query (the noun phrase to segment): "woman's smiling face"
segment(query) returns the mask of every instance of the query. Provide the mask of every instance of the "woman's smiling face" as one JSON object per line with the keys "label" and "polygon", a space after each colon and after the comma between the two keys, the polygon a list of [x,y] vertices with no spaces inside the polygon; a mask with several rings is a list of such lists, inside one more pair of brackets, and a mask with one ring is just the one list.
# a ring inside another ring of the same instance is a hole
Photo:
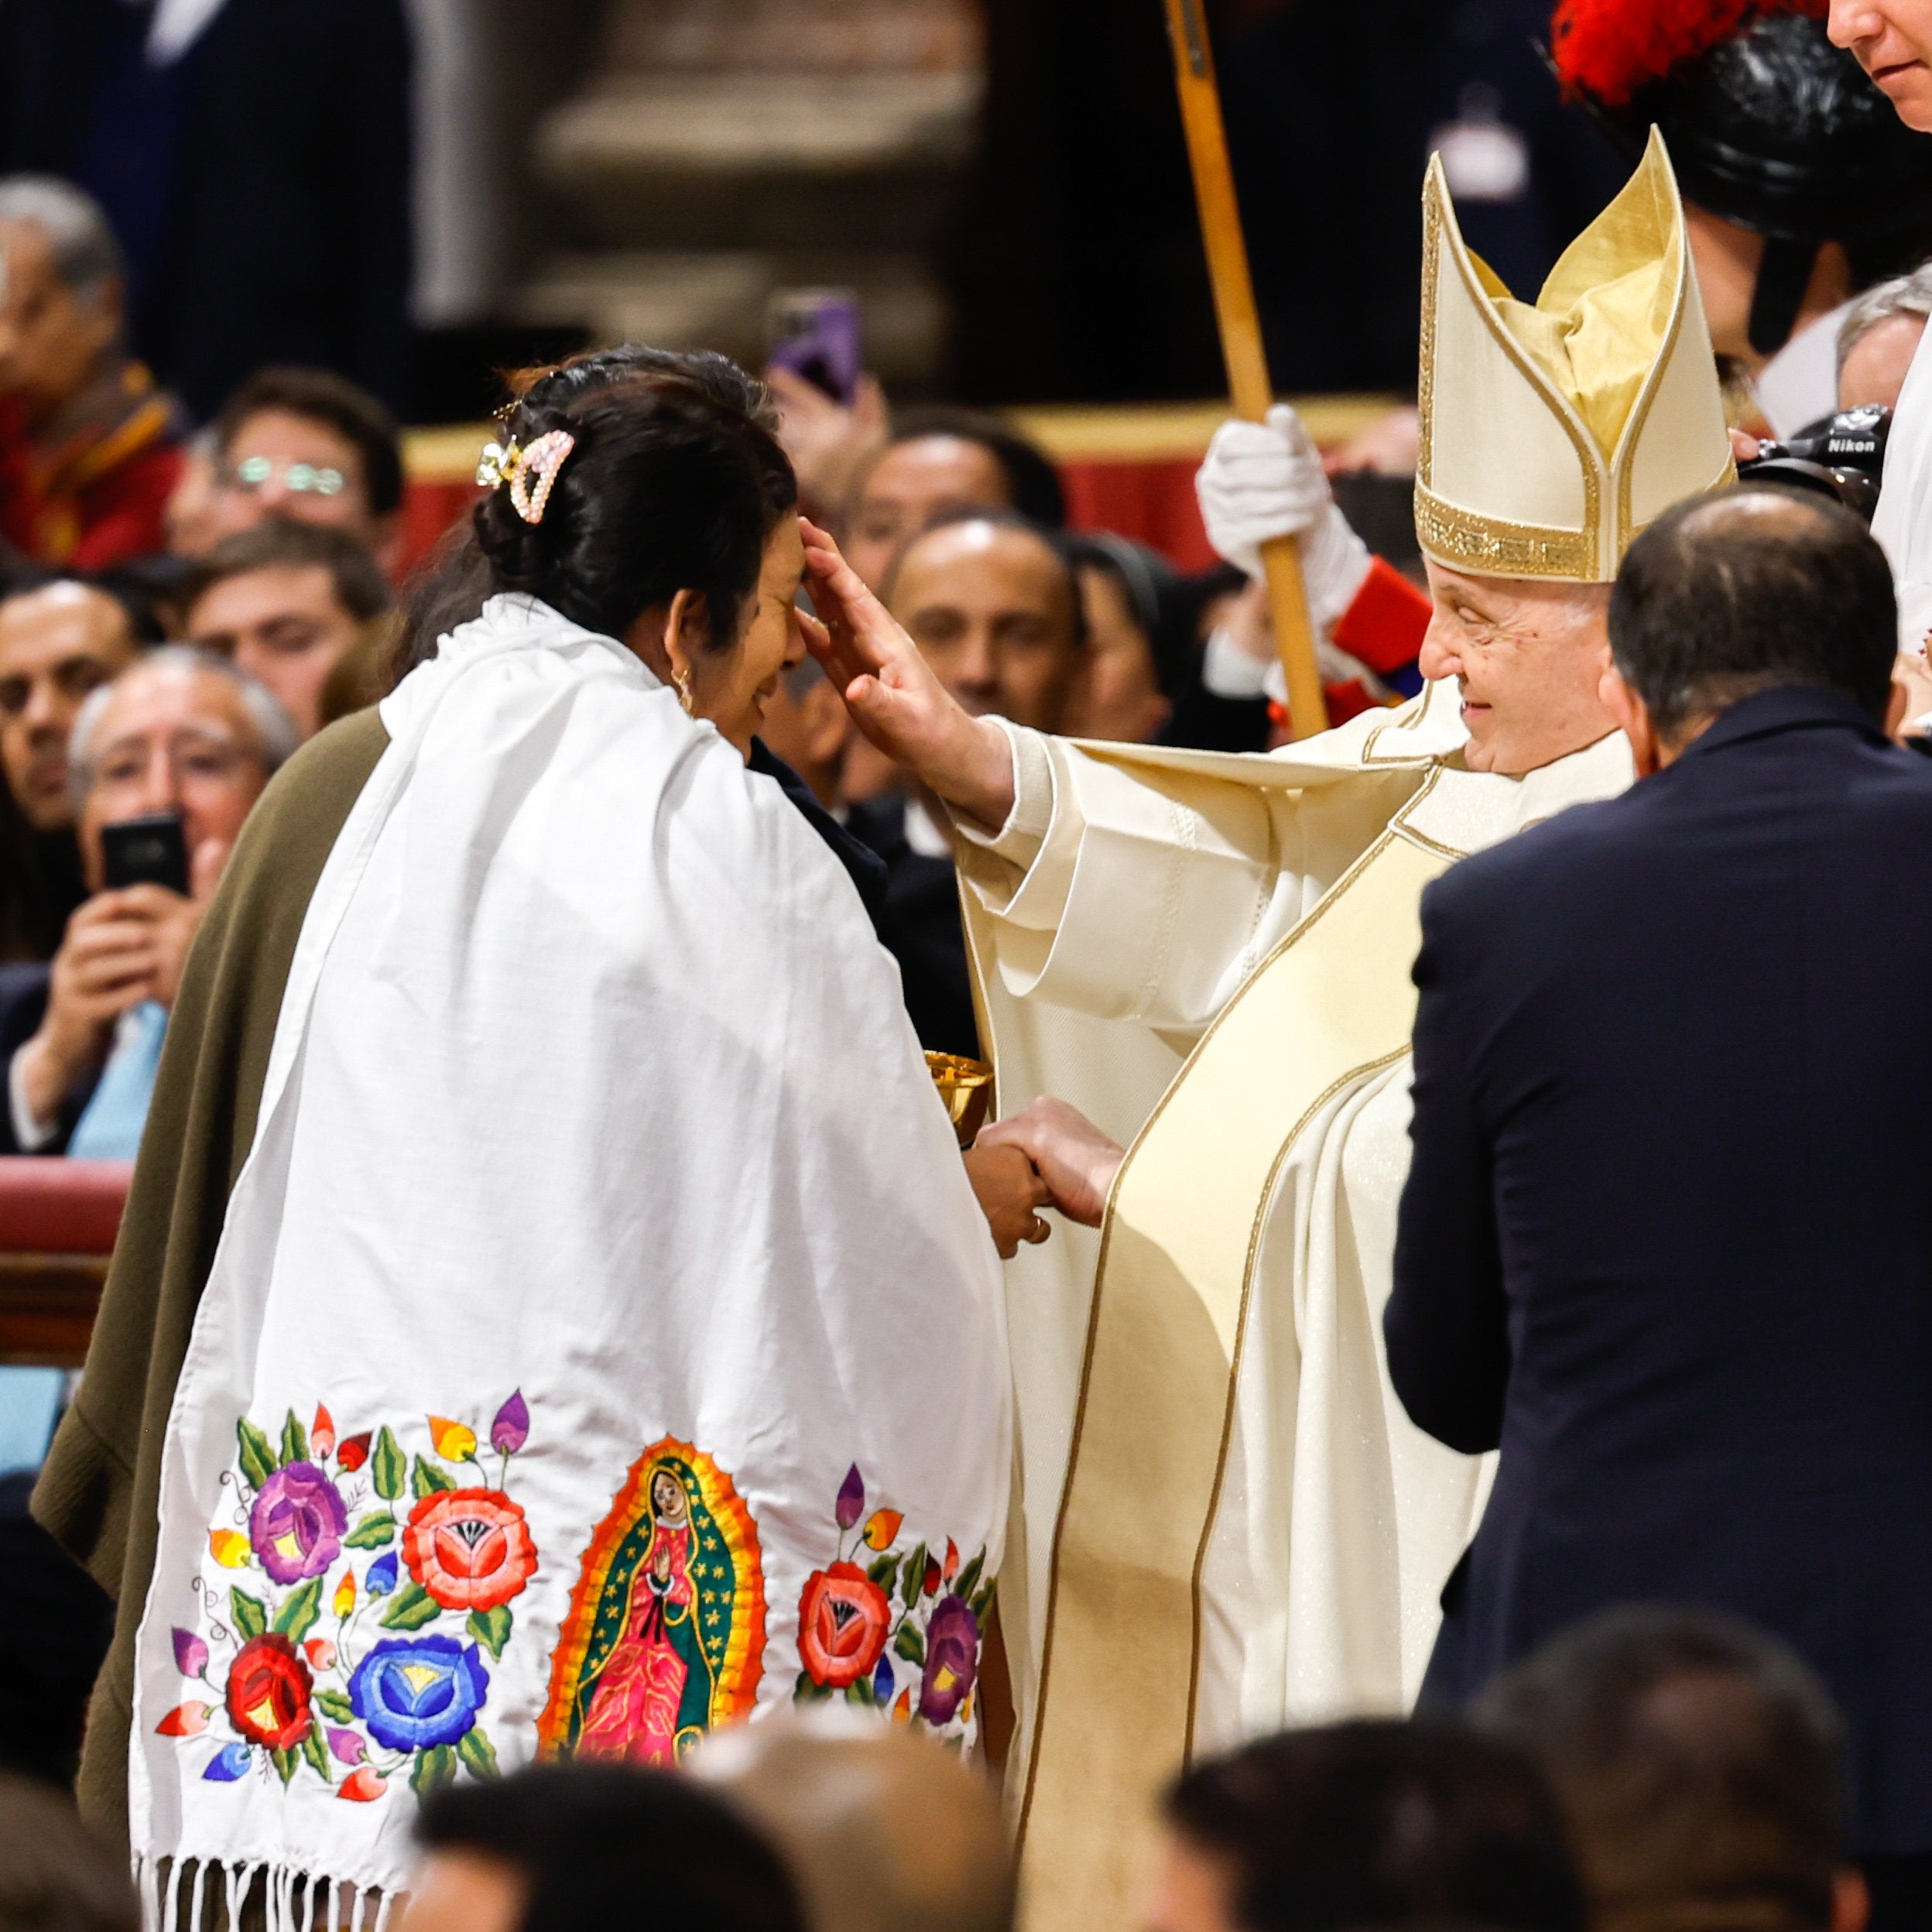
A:
{"label": "woman's smiling face", "polygon": [[693,666],[690,694],[692,714],[709,720],[747,759],[762,721],[763,707],[783,671],[801,662],[806,652],[795,601],[803,573],[803,550],[796,516],[783,516],[766,540],[759,583],[741,639],[730,651],[698,653]]}

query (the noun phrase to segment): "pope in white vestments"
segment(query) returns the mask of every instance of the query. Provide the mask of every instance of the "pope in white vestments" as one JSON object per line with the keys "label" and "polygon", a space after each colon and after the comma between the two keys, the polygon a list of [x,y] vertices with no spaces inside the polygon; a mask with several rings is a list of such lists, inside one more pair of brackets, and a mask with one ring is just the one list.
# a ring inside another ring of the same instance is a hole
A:
{"label": "pope in white vestments", "polygon": [[[1598,701],[1609,582],[1631,539],[1668,505],[1732,474],[1718,387],[1667,154],[1656,139],[1631,183],[1560,260],[1535,306],[1516,300],[1462,242],[1438,166],[1427,181],[1417,520],[1434,601],[1421,697],[1266,757],[1071,743],[957,713],[826,541],[807,549],[814,598],[831,624],[819,646],[866,732],[918,770],[955,812],[968,917],[1003,1110],[1058,1095],[1125,1143],[1096,1241],[1081,1229],[1009,1273],[1018,1402],[1019,1496],[1001,1593],[1022,1728],[1009,1769],[1024,1834],[1029,1923],[1056,1930],[1128,1910],[1149,1799],[1190,1753],[1289,1723],[1406,1706],[1428,1658],[1441,1586],[1475,1523],[1483,1471],[1416,1432],[1389,1389],[1379,1336],[1407,1149],[1410,978],[1422,888],[1458,856],[1629,781],[1629,752]],[[1064,1182],[1070,1161],[1050,1112],[999,1128]]]}

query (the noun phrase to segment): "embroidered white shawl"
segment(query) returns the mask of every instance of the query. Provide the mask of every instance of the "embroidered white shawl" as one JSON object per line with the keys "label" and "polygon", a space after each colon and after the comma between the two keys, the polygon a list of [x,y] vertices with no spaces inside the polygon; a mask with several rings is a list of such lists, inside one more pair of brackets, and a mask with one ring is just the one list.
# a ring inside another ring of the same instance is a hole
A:
{"label": "embroidered white shawl", "polygon": [[998,1264],[883,954],[844,872],[782,794],[621,648],[526,598],[496,598],[384,704],[392,742],[340,834],[308,909],[279,1016],[254,1146],[236,1187],[179,1385],[164,1455],[159,1553],[139,1643],[130,1791],[132,1843],[151,1912],[198,1914],[211,1872],[233,1906],[265,1874],[271,1930],[358,1923],[406,1879],[414,1792],[565,1750],[665,1762],[715,1725],[804,1697],[844,1697],[957,1738],[972,1734],[979,1630],[999,1564],[1009,1471],[1007,1367]]}

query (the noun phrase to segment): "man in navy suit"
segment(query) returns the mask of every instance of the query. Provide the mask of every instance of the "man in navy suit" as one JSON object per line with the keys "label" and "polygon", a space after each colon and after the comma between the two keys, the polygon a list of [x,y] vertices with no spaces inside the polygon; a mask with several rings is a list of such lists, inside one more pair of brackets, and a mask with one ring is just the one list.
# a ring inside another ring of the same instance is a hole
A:
{"label": "man in navy suit", "polygon": [[1612,596],[1607,692],[1634,745],[1641,783],[1455,866],[1423,899],[1410,1171],[1385,1325],[1393,1385],[1419,1426],[1459,1451],[1502,1451],[1494,1492],[1475,1540],[1450,1582],[1424,1698],[1459,1701],[1560,1627],[1615,1601],[1661,1600],[1727,1609],[1783,1637],[1817,1671],[1845,1711],[1852,1742],[1855,1841],[1880,1899],[1932,1855],[1932,1098],[1898,1012],[1932,981],[1932,764],[1886,742],[1894,604],[1885,557],[1858,522],[1827,501],[1750,488],[1677,507],[1631,547]]}

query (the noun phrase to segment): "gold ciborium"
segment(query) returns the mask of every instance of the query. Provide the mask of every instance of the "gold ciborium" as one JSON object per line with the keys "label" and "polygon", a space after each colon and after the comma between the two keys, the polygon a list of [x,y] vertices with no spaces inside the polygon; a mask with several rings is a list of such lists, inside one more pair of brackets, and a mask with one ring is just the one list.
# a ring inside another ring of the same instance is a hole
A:
{"label": "gold ciborium", "polygon": [[946,1105],[961,1148],[970,1147],[986,1118],[992,1096],[993,1067],[986,1063],[961,1056],[928,1051],[924,1054],[929,1071]]}

